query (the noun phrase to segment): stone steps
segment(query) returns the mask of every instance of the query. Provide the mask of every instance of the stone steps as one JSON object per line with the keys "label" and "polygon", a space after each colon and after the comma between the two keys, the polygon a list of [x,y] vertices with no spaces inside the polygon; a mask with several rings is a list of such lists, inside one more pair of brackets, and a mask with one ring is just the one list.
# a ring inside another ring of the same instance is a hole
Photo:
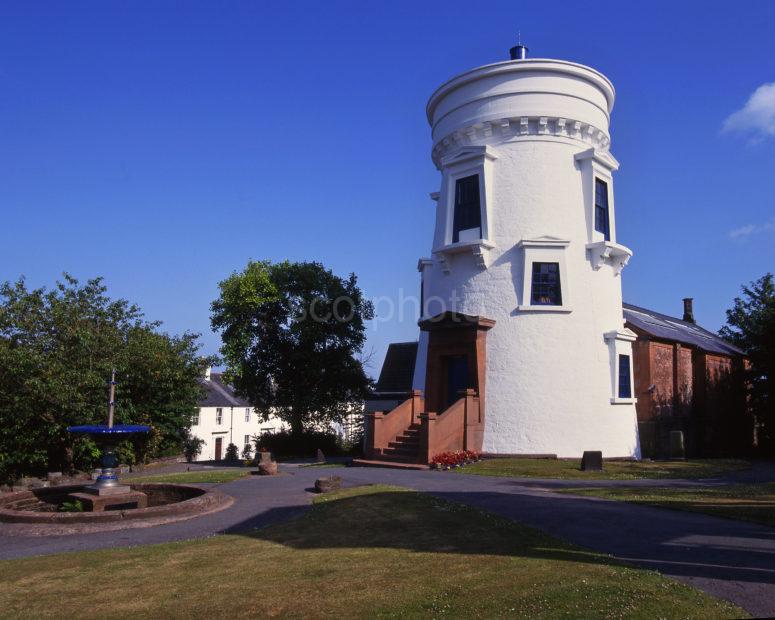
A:
{"label": "stone steps", "polygon": [[388,461],[406,464],[417,464],[419,460],[420,444],[419,425],[413,424],[401,434],[397,435],[395,439],[389,442],[387,448],[383,449],[381,455],[374,458],[382,462]]}
{"label": "stone steps", "polygon": [[388,448],[401,451],[410,450],[416,453],[419,449],[420,441],[420,437],[407,437],[399,434],[394,440],[388,443]]}
{"label": "stone steps", "polygon": [[406,451],[402,452],[387,449],[382,451],[383,454],[373,457],[380,460],[413,463],[418,462],[418,456],[417,452]]}

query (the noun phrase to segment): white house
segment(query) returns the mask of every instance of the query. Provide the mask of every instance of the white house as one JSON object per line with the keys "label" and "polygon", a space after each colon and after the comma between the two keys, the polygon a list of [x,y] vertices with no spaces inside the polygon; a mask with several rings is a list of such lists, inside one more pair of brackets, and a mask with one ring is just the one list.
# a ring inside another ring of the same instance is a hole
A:
{"label": "white house", "polygon": [[[622,271],[633,253],[617,239],[614,173],[620,166],[612,154],[609,124],[616,91],[609,79],[593,68],[562,60],[528,59],[523,45],[513,48],[511,60],[471,69],[445,82],[432,94],[425,110],[432,132],[432,160],[440,174],[440,188],[431,194],[436,218],[429,255],[419,260],[422,307],[413,388],[423,392],[389,414],[369,414],[373,423],[367,451],[374,457],[416,460],[413,451],[421,447],[420,462],[445,449],[464,447],[499,454],[555,454],[561,457],[578,457],[586,450],[602,450],[606,457],[640,457],[632,376],[632,343],[637,336],[624,326],[621,285]],[[405,416],[409,427],[396,437],[398,416]],[[470,399],[461,399],[461,390],[468,389]]]}
{"label": "white house", "polygon": [[206,441],[197,461],[222,460],[225,456],[226,449],[230,442],[238,447],[240,454],[246,445],[250,444],[255,452],[253,437],[265,432],[275,432],[285,428],[284,422],[274,416],[264,422],[248,402],[236,396],[234,389],[223,381],[222,373],[213,372],[208,369],[204,378],[199,381],[207,393],[200,403],[199,411],[192,420],[191,434]]}

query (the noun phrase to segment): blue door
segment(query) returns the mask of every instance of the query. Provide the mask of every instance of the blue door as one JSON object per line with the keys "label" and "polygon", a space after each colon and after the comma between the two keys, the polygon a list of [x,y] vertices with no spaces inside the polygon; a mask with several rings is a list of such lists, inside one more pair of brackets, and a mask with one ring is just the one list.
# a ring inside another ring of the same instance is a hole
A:
{"label": "blue door", "polygon": [[466,356],[451,356],[447,358],[447,379],[446,383],[447,387],[447,399],[445,409],[455,403],[460,397],[460,391],[468,388],[468,365]]}

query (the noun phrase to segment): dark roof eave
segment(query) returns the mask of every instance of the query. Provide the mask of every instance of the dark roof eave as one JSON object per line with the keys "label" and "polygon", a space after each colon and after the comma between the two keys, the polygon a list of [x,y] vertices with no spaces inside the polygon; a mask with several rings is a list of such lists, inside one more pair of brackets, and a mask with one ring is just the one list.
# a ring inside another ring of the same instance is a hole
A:
{"label": "dark roof eave", "polygon": [[[696,324],[635,305],[623,303],[624,317],[628,327],[639,334],[646,334],[651,339],[667,342],[678,342],[705,352],[729,357],[744,356],[745,352],[728,342],[719,335],[709,331]],[[668,324],[664,326],[657,324],[649,328],[649,323],[633,313],[643,314],[659,322]],[[696,329],[700,334],[694,334]]]}

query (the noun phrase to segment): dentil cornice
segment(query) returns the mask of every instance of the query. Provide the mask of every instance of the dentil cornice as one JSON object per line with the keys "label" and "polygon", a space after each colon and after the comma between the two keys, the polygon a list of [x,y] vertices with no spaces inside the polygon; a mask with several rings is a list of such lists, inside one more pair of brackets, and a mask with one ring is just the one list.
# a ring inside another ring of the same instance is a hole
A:
{"label": "dentil cornice", "polygon": [[607,133],[590,124],[567,118],[547,116],[522,116],[524,117],[505,118],[481,122],[459,129],[436,141],[432,150],[432,158],[438,169],[442,167],[442,160],[454,154],[461,149],[470,146],[490,145],[523,138],[556,139],[573,140],[606,154],[610,146],[610,138]]}

